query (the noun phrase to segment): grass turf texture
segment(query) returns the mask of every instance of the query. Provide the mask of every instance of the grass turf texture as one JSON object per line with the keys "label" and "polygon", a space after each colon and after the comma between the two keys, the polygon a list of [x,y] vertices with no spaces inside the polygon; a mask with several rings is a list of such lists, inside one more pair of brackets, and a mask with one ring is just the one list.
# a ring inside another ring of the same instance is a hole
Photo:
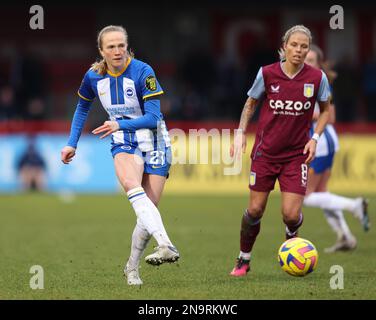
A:
{"label": "grass turf texture", "polygon": [[[233,278],[228,275],[232,268],[239,249],[239,232],[240,220],[247,203],[247,196],[164,196],[160,207],[168,233],[182,255],[179,263],[157,267],[149,266],[142,260],[140,272],[145,285],[138,287],[128,286],[121,272],[130,251],[130,240],[136,218],[130,205],[124,196],[81,195],[64,201],[57,195],[29,194],[1,196],[0,231],[0,299],[227,299],[376,299],[376,234],[374,225],[368,233],[364,233],[358,221],[346,212],[346,218],[358,241],[358,247],[355,251],[346,253],[325,254],[322,249],[335,243],[335,236],[329,228],[320,209],[304,209],[305,219],[299,235],[313,242],[319,251],[318,268],[305,278],[295,278],[284,273],[279,266],[276,253],[284,238],[284,226],[281,219],[279,196],[271,196],[263,219],[259,236],[253,251],[252,271],[245,278]],[[329,281],[332,276],[329,272],[331,265],[341,265],[344,269],[344,290],[330,290]],[[30,290],[29,282],[32,275],[29,271],[32,265],[41,265],[44,270],[44,290]],[[376,196],[370,196],[371,222],[376,221],[372,215],[376,210]],[[151,253],[155,243],[152,239],[145,253]]]}

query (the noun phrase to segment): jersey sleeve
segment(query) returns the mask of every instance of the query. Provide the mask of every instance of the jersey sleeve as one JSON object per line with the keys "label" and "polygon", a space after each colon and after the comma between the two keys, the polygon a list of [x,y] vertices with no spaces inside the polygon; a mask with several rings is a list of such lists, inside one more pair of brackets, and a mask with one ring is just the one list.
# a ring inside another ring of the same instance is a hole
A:
{"label": "jersey sleeve", "polygon": [[153,70],[149,65],[145,64],[145,65],[142,69],[140,76],[139,84],[141,88],[142,99],[144,100],[148,98],[160,95],[164,93],[157,79]]}
{"label": "jersey sleeve", "polygon": [[161,119],[160,114],[161,116],[160,109],[160,101],[157,99],[152,99],[146,101],[144,105],[145,113],[144,115],[136,119],[118,120],[120,130],[127,130],[134,131],[145,128],[150,129],[154,129],[158,127],[158,123]]}
{"label": "jersey sleeve", "polygon": [[79,98],[79,100],[73,118],[71,125],[71,129],[70,134],[67,145],[76,148],[83,129],[88,116],[89,112],[92,102]]}
{"label": "jersey sleeve", "polygon": [[260,68],[258,72],[255,80],[251,88],[247,93],[248,96],[255,99],[259,99],[265,91],[264,79],[263,77],[262,68]]}
{"label": "jersey sleeve", "polygon": [[93,101],[95,98],[95,94],[91,86],[91,83],[89,73],[91,71],[88,71],[85,75],[81,83],[80,87],[78,91],[78,96],[84,100],[89,101]]}
{"label": "jersey sleeve", "polygon": [[323,71],[322,73],[322,76],[319,88],[317,99],[319,102],[323,102],[328,101],[331,94],[330,88],[327,76],[326,75]]}

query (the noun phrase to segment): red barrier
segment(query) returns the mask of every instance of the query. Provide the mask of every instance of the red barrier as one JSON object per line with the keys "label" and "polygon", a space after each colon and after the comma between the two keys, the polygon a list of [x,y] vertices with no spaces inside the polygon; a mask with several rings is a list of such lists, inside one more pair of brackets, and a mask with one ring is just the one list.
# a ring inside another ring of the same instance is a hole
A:
{"label": "red barrier", "polygon": [[[70,129],[71,122],[66,120],[31,121],[18,120],[16,121],[8,121],[0,122],[0,134],[35,134],[39,133],[64,134],[68,134]],[[191,129],[197,130],[202,129],[209,130],[215,128],[219,130],[226,129],[235,130],[238,126],[238,121],[166,121],[168,129],[180,129],[187,132]],[[362,134],[376,134],[376,123],[337,123],[335,126],[338,133],[343,134],[343,133]],[[257,123],[251,123],[247,132],[254,133],[257,127]],[[85,132],[89,132],[87,126]]]}
{"label": "red barrier", "polygon": [[22,134],[22,133],[26,134],[49,133],[65,133],[69,132],[70,128],[70,121],[60,120],[37,121],[13,120],[15,121],[8,121],[0,122],[0,134]]}

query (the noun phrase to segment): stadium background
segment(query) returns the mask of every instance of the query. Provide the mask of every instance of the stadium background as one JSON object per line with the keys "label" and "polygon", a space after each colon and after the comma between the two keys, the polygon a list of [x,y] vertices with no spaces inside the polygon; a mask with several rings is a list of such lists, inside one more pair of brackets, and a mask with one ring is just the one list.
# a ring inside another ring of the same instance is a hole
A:
{"label": "stadium background", "polygon": [[[270,5],[260,3],[256,5],[236,0],[230,3],[202,1],[198,7],[183,3],[178,5],[165,1],[125,4],[100,4],[90,5],[83,3],[41,4],[44,10],[44,30],[31,30],[29,26],[31,4],[2,4],[0,62],[0,187],[3,216],[3,236],[13,233],[6,226],[7,219],[17,225],[31,209],[36,218],[44,219],[42,207],[46,206],[46,215],[55,209],[48,209],[48,202],[58,194],[65,203],[80,202],[80,194],[93,205],[84,210],[94,210],[95,202],[89,195],[107,194],[113,200],[122,193],[116,180],[109,150],[109,140],[101,141],[89,133],[107,118],[98,102],[94,103],[74,160],[68,167],[60,163],[60,151],[66,142],[77,99],[76,93],[85,72],[97,58],[96,37],[98,30],[109,24],[121,24],[128,30],[129,45],[137,58],[147,62],[153,67],[166,94],[162,97],[162,109],[169,129],[180,129],[187,133],[189,129],[235,129],[249,88],[260,66],[276,61],[282,33],[293,24],[304,24],[312,30],[315,43],[321,47],[338,75],[333,87],[337,114],[336,128],[340,137],[340,150],[336,157],[330,190],[350,195],[365,194],[374,197],[376,188],[376,6],[360,2],[356,5],[345,5],[344,31],[329,29],[330,6],[321,4],[285,5],[274,2]],[[236,176],[223,176],[224,164],[178,164],[173,167],[166,188],[166,205],[180,201],[192,206],[197,194],[208,199],[204,201],[210,215],[222,195],[232,194],[236,197],[227,203],[238,203],[240,208],[232,212],[235,229],[230,238],[236,246],[239,215],[246,202],[249,161],[248,157],[244,157],[242,173]],[[18,163],[31,137],[35,140],[36,147],[46,163],[46,188],[42,194],[23,192],[19,177]],[[249,154],[256,126],[257,116],[250,126],[247,154]],[[25,294],[0,292],[5,297],[36,297]],[[16,208],[10,204],[15,198],[23,206]],[[167,217],[167,225],[175,225],[175,217]],[[212,146],[204,141],[202,145],[210,153]],[[199,143],[196,149],[191,148],[188,153],[197,153]],[[179,143],[174,143],[175,152],[179,152]],[[225,143],[218,152],[229,149]],[[127,211],[131,225],[133,216]],[[211,296],[197,295],[199,299]]]}
{"label": "stadium background", "polygon": [[[77,99],[76,91],[86,70],[98,56],[96,49],[96,35],[99,29],[108,24],[122,24],[128,29],[130,46],[138,58],[152,65],[166,93],[163,98],[162,107],[169,129],[178,128],[186,131],[190,128],[235,128],[246,97],[246,92],[252,83],[259,66],[275,61],[282,33],[291,25],[302,22],[312,30],[315,42],[321,47],[339,75],[334,84],[334,95],[337,108],[337,127],[341,140],[341,150],[337,158],[331,186],[334,191],[349,191],[355,183],[359,191],[366,192],[376,185],[376,152],[373,140],[376,118],[374,103],[376,96],[376,14],[364,6],[345,8],[345,30],[330,30],[329,25],[329,5],[307,8],[277,5],[269,6],[251,6],[235,0],[235,4],[227,5],[220,2],[214,6],[205,2],[198,7],[184,6],[175,7],[165,2],[149,4],[147,11],[142,5],[122,6],[117,3],[115,11],[112,6],[60,5],[44,5],[44,30],[31,30],[29,26],[29,6],[4,6],[1,33],[3,41],[0,51],[1,62],[0,143],[3,152],[0,158],[0,191],[7,192],[21,190],[16,165],[27,141],[20,136],[27,134],[41,135],[36,144],[47,162],[48,190],[70,189],[83,192],[114,192],[118,190],[111,166],[109,153],[105,151],[109,142],[91,138],[88,133],[105,119],[106,115],[98,103],[93,106],[86,128],[87,137],[82,140],[77,157],[69,169],[56,163],[60,148],[64,145]],[[195,173],[196,168],[174,168],[166,192],[179,191],[183,193],[198,190],[189,184],[191,177],[212,177],[212,181],[202,180],[203,192],[214,182],[218,185],[230,183],[224,176],[216,174],[217,168],[210,165],[205,167],[206,174]],[[231,180],[232,191],[245,192],[243,175]],[[245,176],[248,167],[246,163],[243,167]],[[180,179],[179,189],[173,186]],[[142,19],[135,13],[142,12]],[[254,132],[254,125],[249,132]]]}

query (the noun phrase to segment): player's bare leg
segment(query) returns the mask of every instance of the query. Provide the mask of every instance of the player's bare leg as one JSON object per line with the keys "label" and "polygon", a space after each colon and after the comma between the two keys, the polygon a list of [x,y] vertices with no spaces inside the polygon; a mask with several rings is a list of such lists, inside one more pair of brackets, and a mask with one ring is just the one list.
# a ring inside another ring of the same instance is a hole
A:
{"label": "player's bare leg", "polygon": [[302,207],[304,198],[304,196],[296,193],[286,192],[282,192],[282,210],[283,220],[286,226],[286,239],[294,238],[298,236],[298,228],[302,225],[303,221]]}
{"label": "player's bare leg", "polygon": [[23,190],[28,191],[31,189],[32,181],[32,168],[26,167],[24,167],[20,172],[20,177],[22,184]]}
{"label": "player's bare leg", "polygon": [[240,253],[238,258],[237,258],[235,266],[231,272],[230,275],[238,277],[239,276],[245,276],[250,269],[250,263],[251,253],[253,246],[260,231],[261,218],[262,218],[266,205],[269,194],[269,192],[260,192],[252,190],[251,189],[248,207],[243,215],[241,223],[240,240]]}
{"label": "player's bare leg", "polygon": [[163,192],[166,180],[166,177],[161,176],[157,175],[143,173],[142,184],[142,186],[150,199],[154,204],[157,207],[159,203]]}
{"label": "player's bare leg", "polygon": [[44,191],[45,189],[45,175],[43,169],[39,168],[35,168],[34,177],[35,184],[36,186],[36,190],[40,191]]}
{"label": "player's bare leg", "polygon": [[308,173],[308,177],[306,195],[308,195],[314,192],[318,192],[319,188],[326,188],[325,181],[329,181],[328,180],[330,176],[330,171],[329,170],[329,175],[327,174],[326,174],[324,179],[324,173],[318,174],[312,169],[314,168],[309,168]]}
{"label": "player's bare leg", "polygon": [[[329,169],[325,170],[323,173],[319,174],[315,174],[312,168],[309,171],[309,179],[313,176],[318,176],[318,181],[317,185],[314,190],[317,192],[326,192],[328,191],[327,187],[331,174],[331,170]],[[307,189],[307,193],[308,195],[308,191]],[[311,174],[312,172],[312,176]]]}

